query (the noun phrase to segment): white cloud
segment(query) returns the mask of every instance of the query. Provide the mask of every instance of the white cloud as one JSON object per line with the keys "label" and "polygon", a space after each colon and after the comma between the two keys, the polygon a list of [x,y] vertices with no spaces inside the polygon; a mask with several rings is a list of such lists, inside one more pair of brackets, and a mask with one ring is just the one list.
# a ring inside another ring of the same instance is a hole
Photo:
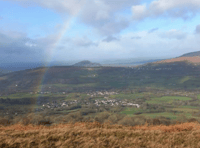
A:
{"label": "white cloud", "polygon": [[87,38],[78,38],[73,41],[74,45],[77,46],[87,47],[92,46],[98,46],[98,44],[90,40],[86,37]]}
{"label": "white cloud", "polygon": [[139,0],[125,0],[121,1],[117,0],[116,1],[110,0],[61,0],[9,0],[7,1],[17,2],[21,4],[23,6],[28,7],[36,5],[38,5],[42,7],[54,10],[54,11],[59,13],[63,16],[69,15],[72,16],[78,17],[78,19],[82,21],[81,22],[94,28],[102,35],[107,35],[105,36],[116,34],[127,27],[130,22],[130,20],[126,18],[126,16],[122,14],[120,18],[116,13],[120,13],[120,10],[127,8],[130,9],[133,5],[137,4],[141,1]]}
{"label": "white cloud", "polygon": [[25,45],[29,47],[36,47],[37,45],[38,44],[33,44],[29,42],[26,42]]}
{"label": "white cloud", "polygon": [[[120,11],[124,6],[121,2],[117,1],[116,0],[114,4],[112,0],[108,1],[102,0],[97,1],[90,1],[82,10],[80,16],[80,20],[84,23],[95,28],[101,35],[111,36],[118,33],[122,30],[128,27],[130,22],[126,17],[122,15],[123,16],[116,15],[116,12]],[[128,1],[126,0],[126,7],[127,5],[127,4],[133,4],[138,0]],[[131,8],[132,5],[130,5]]]}
{"label": "white cloud", "polygon": [[[43,38],[33,40],[22,35],[18,35],[18,38],[12,38],[8,35],[4,34],[0,34],[1,43],[8,43],[8,46],[4,47],[1,46],[0,51],[1,55],[6,55],[12,59],[6,58],[12,61],[16,60],[19,61],[25,61],[25,57],[31,57],[32,59],[37,61],[42,59],[41,56],[43,55],[45,60],[49,51],[51,49],[55,49],[55,54],[53,54],[55,60],[63,61],[70,60],[83,60],[85,59],[95,61],[93,60],[108,59],[133,58],[140,57],[160,57],[160,58],[168,56],[169,57],[175,57],[187,52],[196,51],[200,49],[199,40],[195,34],[187,34],[187,38],[182,38],[182,35],[185,33],[178,30],[160,31],[149,34],[147,29],[147,31],[138,32],[134,33],[128,33],[120,36],[120,40],[117,40],[113,42],[107,42],[103,41],[95,42],[91,40],[86,37],[75,38],[71,39],[68,38],[64,40],[60,46],[56,47],[53,45],[57,42],[54,35]],[[165,37],[160,37],[161,33],[165,35]],[[62,46],[62,50],[58,49]]]}
{"label": "white cloud", "polygon": [[133,19],[137,20],[146,16],[146,10],[147,12],[146,8],[146,4],[142,5],[140,5],[132,6]]}
{"label": "white cloud", "polygon": [[[107,42],[103,40],[98,42],[98,46],[75,46],[71,45],[57,53],[57,58],[63,56],[63,61],[64,59],[77,60],[85,59],[92,60],[97,60],[131,58],[146,57],[153,58],[158,57],[156,58],[176,57],[188,52],[195,51],[199,50],[200,47],[198,38],[193,34],[187,34],[187,38],[182,38],[182,33],[185,33],[178,30],[159,31],[151,33],[147,30],[145,31],[124,34],[120,36],[120,40]],[[172,36],[160,37],[160,34],[170,35],[168,34],[172,33]],[[75,48],[72,50],[73,46]],[[67,55],[66,53],[67,50]]]}
{"label": "white cloud", "polygon": [[61,43],[61,47],[64,49],[63,47],[67,45],[67,46],[72,48],[73,47],[78,47],[76,48],[85,47],[94,46],[98,46],[98,42],[95,42],[91,40],[86,36],[82,37],[70,38],[64,38]]}
{"label": "white cloud", "polygon": [[[172,29],[174,30],[163,31],[160,29],[153,33],[149,33],[149,30],[137,32],[131,32],[118,36],[119,37],[111,36],[103,39],[103,40],[95,42],[91,40],[86,37],[69,39],[65,40],[66,44],[63,44],[63,49],[56,52],[57,53],[56,57],[60,60],[92,60],[90,61],[118,59],[147,57],[150,58],[169,58],[176,57],[188,52],[197,51],[200,49],[199,40],[198,36],[193,33],[186,33],[182,30],[178,30]],[[93,43],[97,43],[97,46],[92,45]],[[119,38],[119,40],[115,39]],[[89,43],[92,43],[91,45]]]}
{"label": "white cloud", "polygon": [[178,39],[179,40],[183,39],[187,37],[187,33],[174,29],[164,32],[160,33],[159,36],[163,38],[174,39]]}
{"label": "white cloud", "polygon": [[[45,52],[51,54],[50,50],[55,50],[56,54],[54,57],[59,60],[74,59],[89,59],[102,58],[106,59],[115,58],[130,58],[146,56],[155,57],[155,56],[160,57],[167,55],[176,56],[186,52],[200,50],[199,39],[197,39],[197,35],[186,33],[180,30],[159,31],[163,28],[154,28],[150,30],[134,33],[123,34],[116,38],[117,34],[129,26],[131,20],[127,17],[127,13],[122,10],[127,9],[132,10],[134,20],[142,20],[149,17],[158,17],[162,16],[166,17],[177,17],[185,19],[198,13],[200,9],[200,0],[154,0],[149,5],[145,4],[137,5],[140,0],[90,0],[44,0],[7,0],[10,1],[19,2],[22,6],[30,7],[35,5],[54,10],[54,11],[58,13],[72,16],[77,17],[77,22],[86,24],[89,29],[94,28],[94,30],[99,32],[103,37],[95,34],[93,30],[92,31],[95,35],[94,39],[90,39],[86,37],[75,37],[72,39],[69,38],[55,46],[60,37],[59,32],[62,32],[64,26],[58,24],[55,28],[54,34],[41,38],[36,38],[35,40],[28,38],[26,34],[15,32],[0,34],[0,43],[7,43],[10,47],[1,48],[0,53],[9,55],[12,52],[13,57],[17,57],[17,53],[22,55],[27,54],[31,55],[35,52],[39,58],[40,54],[46,56]],[[196,28],[195,32],[200,34],[200,24]],[[96,38],[99,38],[99,41],[95,41]]]}
{"label": "white cloud", "polygon": [[133,36],[135,37],[131,37],[131,39],[135,39],[138,40],[142,38],[138,36],[137,36]]}
{"label": "white cloud", "polygon": [[142,20],[148,17],[168,16],[171,17],[187,19],[192,17],[196,14],[200,12],[200,1],[198,0],[155,0],[152,2],[147,6],[143,5],[132,6],[133,19],[136,20]]}

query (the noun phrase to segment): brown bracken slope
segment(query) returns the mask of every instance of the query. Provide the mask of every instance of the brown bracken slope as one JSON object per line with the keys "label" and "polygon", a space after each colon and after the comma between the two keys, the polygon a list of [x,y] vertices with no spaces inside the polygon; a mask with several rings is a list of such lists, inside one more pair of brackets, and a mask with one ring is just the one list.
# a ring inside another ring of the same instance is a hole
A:
{"label": "brown bracken slope", "polygon": [[200,63],[200,56],[196,56],[192,57],[181,57],[169,59],[156,62],[153,63],[159,63],[157,64],[162,63],[171,63],[176,62],[187,61],[187,62],[196,64]]}
{"label": "brown bracken slope", "polygon": [[200,147],[200,123],[186,123],[167,126],[162,125],[156,126],[146,126],[148,125],[131,127],[118,125],[110,125],[109,123],[101,124],[97,123],[87,123],[65,124],[61,124],[51,127],[37,126],[27,125],[29,126],[18,125],[6,126],[8,127],[0,126],[0,147],[9,148],[7,147],[18,148],[31,148],[35,147],[44,148],[50,147],[53,148],[57,147],[62,148],[101,148],[166,148],[172,147],[177,148],[181,148],[185,147],[190,148]]}

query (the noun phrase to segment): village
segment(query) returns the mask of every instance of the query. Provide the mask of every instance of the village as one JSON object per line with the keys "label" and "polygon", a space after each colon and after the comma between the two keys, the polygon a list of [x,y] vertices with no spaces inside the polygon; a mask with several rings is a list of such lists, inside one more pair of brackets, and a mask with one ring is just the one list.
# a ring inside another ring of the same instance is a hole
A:
{"label": "village", "polygon": [[[141,106],[138,104],[136,104],[132,102],[127,100],[128,99],[111,99],[110,100],[109,95],[113,95],[118,94],[117,92],[99,91],[94,91],[96,92],[87,93],[87,95],[91,97],[89,100],[83,99],[77,100],[79,99],[68,101],[64,101],[66,100],[60,101],[52,101],[51,103],[49,102],[42,104],[42,108],[38,109],[40,110],[44,110],[46,108],[51,109],[58,108],[56,109],[60,108],[64,109],[65,108],[76,105],[83,105],[87,106],[87,105],[104,106],[124,106],[135,107],[139,108]],[[94,99],[97,98],[100,96],[102,96],[105,98],[101,99]],[[64,95],[64,92],[63,93]]]}
{"label": "village", "polygon": [[[30,95],[39,94],[36,99],[37,100],[35,106],[32,111],[37,112],[49,111],[62,112],[69,112],[77,110],[84,108],[101,108],[101,107],[105,108],[126,107],[130,107],[143,109],[145,105],[144,105],[147,98],[149,97],[132,99],[127,99],[126,96],[120,95],[123,94],[130,94],[141,93],[147,91],[151,91],[149,90],[131,90],[133,91],[127,90],[122,91],[115,89],[116,90],[111,90],[101,89],[103,90],[95,91],[90,90],[83,93],[79,92],[75,93],[70,93],[66,91],[54,93],[49,91],[45,91],[29,92]],[[157,97],[162,96],[183,96],[193,98],[193,100],[197,100],[197,96],[200,92],[199,91],[193,92],[176,91],[168,90],[167,91],[155,90],[151,89]],[[6,111],[8,112],[4,112],[4,114],[14,114],[16,115],[21,114],[25,114],[20,111],[10,113],[12,112]],[[12,103],[14,100],[8,99],[1,99],[2,103],[8,103],[8,102]],[[16,103],[20,103],[20,98],[19,101],[15,100],[15,102]],[[26,99],[28,104],[28,99]]]}
{"label": "village", "polygon": [[[87,106],[94,105],[97,107],[103,106],[112,107],[118,106],[129,107],[133,107],[140,108],[142,104],[141,105],[141,100],[138,102],[134,100],[128,100],[124,98],[112,98],[111,95],[116,95],[120,93],[116,91],[110,91],[102,90],[100,91],[95,91],[87,92],[87,97],[88,95],[90,99],[81,99],[79,98],[71,100],[56,100],[52,101],[40,102],[40,100],[38,100],[38,105],[42,107],[38,108],[36,108],[35,111],[43,111],[46,109],[54,109],[69,110],[73,110],[72,106],[76,106],[78,105],[83,106]],[[166,96],[170,95],[187,96],[188,96],[193,98],[192,94],[188,92],[186,93],[180,91],[180,92],[167,91],[162,95],[166,95]],[[69,95],[65,92],[61,92],[61,94],[68,96]],[[40,92],[38,93],[45,94],[49,92],[47,92]],[[198,92],[195,93],[198,94]],[[157,93],[159,93],[158,91]]]}
{"label": "village", "polygon": [[47,103],[42,105],[43,107],[39,109],[44,110],[46,108],[52,109],[57,108],[63,108],[68,107],[73,105],[77,105],[81,103],[82,105],[86,105],[95,104],[93,105],[100,106],[104,106],[102,105],[109,106],[120,106],[118,105],[127,106],[134,106],[138,108],[141,106],[138,104],[134,104],[130,102],[126,101],[128,100],[120,101],[116,99],[112,99],[100,100],[96,99],[94,103],[92,102],[94,101],[88,102],[90,101],[82,100],[83,101],[79,100],[67,101],[63,101],[58,103],[57,101],[54,101],[50,103],[50,102]]}

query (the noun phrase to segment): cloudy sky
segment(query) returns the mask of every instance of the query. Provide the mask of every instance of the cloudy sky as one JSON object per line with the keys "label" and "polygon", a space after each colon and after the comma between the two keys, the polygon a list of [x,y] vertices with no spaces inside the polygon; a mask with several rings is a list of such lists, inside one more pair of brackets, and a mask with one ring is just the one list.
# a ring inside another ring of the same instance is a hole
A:
{"label": "cloudy sky", "polygon": [[30,62],[84,60],[92,60],[90,61],[113,59],[140,58],[162,58],[175,57],[185,53],[200,50],[200,0],[0,0],[0,62]]}

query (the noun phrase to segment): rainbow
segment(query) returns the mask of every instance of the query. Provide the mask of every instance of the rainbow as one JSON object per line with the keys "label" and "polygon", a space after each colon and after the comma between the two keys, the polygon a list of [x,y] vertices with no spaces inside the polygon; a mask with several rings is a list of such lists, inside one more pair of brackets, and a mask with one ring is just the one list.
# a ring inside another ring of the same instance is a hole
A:
{"label": "rainbow", "polygon": [[[56,37],[56,40],[52,47],[46,51],[46,54],[47,56],[45,60],[44,67],[46,68],[42,69],[42,74],[41,76],[37,81],[36,87],[37,86],[34,91],[35,92],[39,92],[41,91],[41,87],[40,87],[43,83],[43,81],[49,69],[47,66],[48,64],[52,59],[55,54],[56,47],[58,46],[61,40],[62,40],[66,33],[70,28],[74,20],[74,18],[76,18],[79,14],[81,10],[85,4],[87,0],[82,0],[80,3],[82,4],[73,16],[68,19],[64,24],[65,24],[61,31],[60,31]],[[37,98],[37,99],[39,98],[39,94]]]}

